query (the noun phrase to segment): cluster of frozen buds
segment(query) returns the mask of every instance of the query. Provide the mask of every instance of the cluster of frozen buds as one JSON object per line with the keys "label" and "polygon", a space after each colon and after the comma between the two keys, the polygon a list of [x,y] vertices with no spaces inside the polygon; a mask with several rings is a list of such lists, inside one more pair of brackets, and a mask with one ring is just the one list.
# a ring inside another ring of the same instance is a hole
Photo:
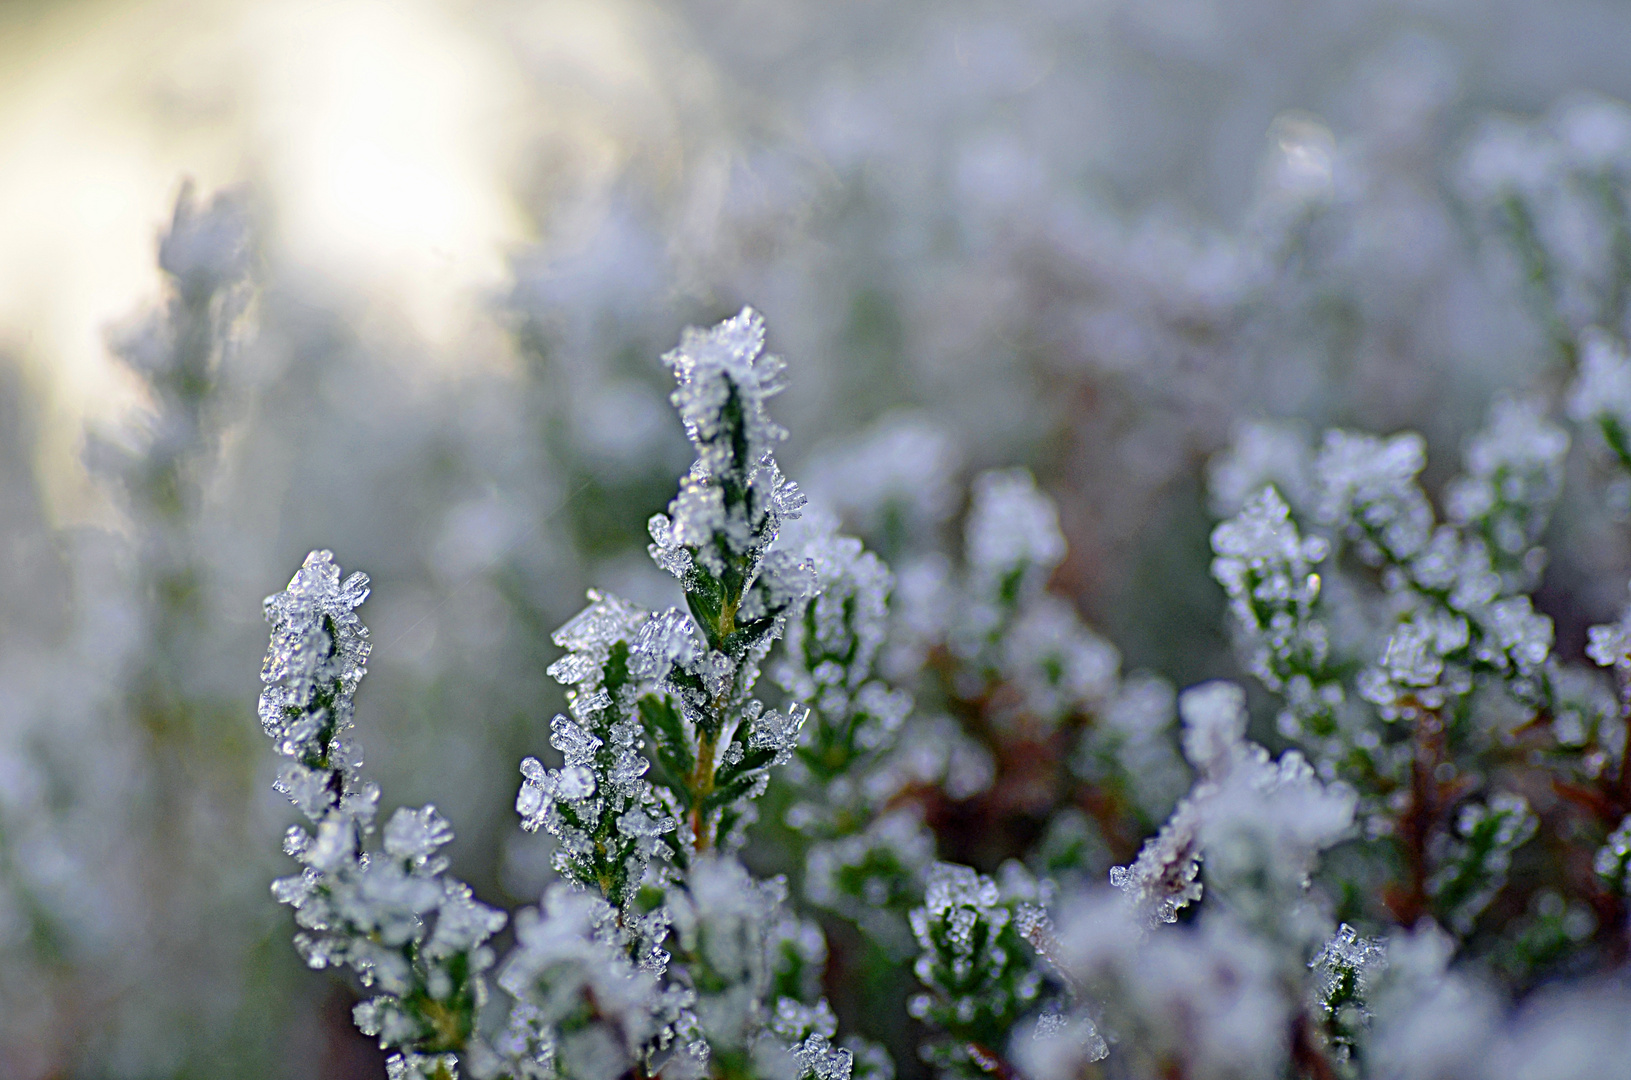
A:
{"label": "cluster of frozen buds", "polygon": [[[1355,747],[1370,767],[1388,771],[1382,738],[1344,688],[1351,671],[1361,669],[1353,685],[1383,720],[1410,719],[1468,695],[1480,679],[1493,676],[1532,708],[1555,698],[1551,621],[1534,610],[1528,594],[1545,562],[1538,541],[1559,494],[1568,436],[1532,403],[1498,402],[1489,426],[1468,445],[1466,472],[1447,488],[1448,523],[1437,524],[1431,504],[1415,479],[1425,465],[1425,443],[1411,432],[1388,438],[1338,431],[1328,433],[1312,465],[1305,517],[1316,532],[1305,535],[1291,509],[1272,486],[1263,490],[1213,532],[1214,573],[1230,597],[1235,629],[1252,672],[1286,698],[1279,730],[1309,747],[1324,770],[1351,766]],[[1355,601],[1334,560],[1325,575],[1313,571],[1335,551],[1350,550],[1379,571],[1385,595],[1378,611]],[[1360,624],[1380,619],[1393,623],[1379,652],[1353,636],[1332,640],[1333,619]],[[1326,602],[1334,582],[1348,605],[1345,611]]]}

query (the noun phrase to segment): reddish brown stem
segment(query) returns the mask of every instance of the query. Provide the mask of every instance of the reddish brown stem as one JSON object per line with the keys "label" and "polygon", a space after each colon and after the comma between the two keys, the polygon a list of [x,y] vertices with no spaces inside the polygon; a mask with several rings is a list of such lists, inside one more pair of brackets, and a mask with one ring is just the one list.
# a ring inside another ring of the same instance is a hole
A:
{"label": "reddish brown stem", "polygon": [[1315,1036],[1313,1021],[1306,1013],[1300,1013],[1293,1022],[1292,1032],[1291,1059],[1297,1075],[1302,1080],[1338,1080],[1337,1074],[1319,1046]]}

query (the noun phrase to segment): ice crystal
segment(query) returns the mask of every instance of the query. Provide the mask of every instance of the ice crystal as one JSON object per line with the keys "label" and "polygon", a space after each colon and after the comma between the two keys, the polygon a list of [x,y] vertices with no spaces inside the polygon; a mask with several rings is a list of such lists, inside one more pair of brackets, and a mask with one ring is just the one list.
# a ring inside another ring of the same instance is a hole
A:
{"label": "ice crystal", "polygon": [[1203,897],[1203,886],[1199,879],[1199,814],[1193,802],[1182,801],[1157,834],[1143,844],[1135,861],[1131,865],[1111,867],[1108,882],[1125,896],[1130,907],[1143,913],[1150,923],[1176,923],[1178,911]]}
{"label": "ice crystal", "polygon": [[1367,1015],[1365,1004],[1377,976],[1387,963],[1386,942],[1364,938],[1350,925],[1343,923],[1307,964],[1320,979],[1315,988],[1317,1000],[1328,1015],[1333,1016],[1346,1007],[1354,1007],[1362,1016]]}
{"label": "ice crystal", "polygon": [[832,1047],[827,1036],[814,1032],[793,1048],[793,1055],[798,1063],[801,1080],[849,1080],[853,1066],[853,1054],[851,1049]]}
{"label": "ice crystal", "polygon": [[383,844],[387,853],[416,867],[426,866],[433,852],[453,839],[453,828],[436,810],[434,806],[427,806],[419,810],[399,809],[386,824],[383,833]]}
{"label": "ice crystal", "polygon": [[1104,1060],[1109,1054],[1109,1046],[1091,1016],[1084,1011],[1071,1013],[1043,1012],[1029,1028],[1018,1028],[1008,1050],[1026,1076],[1036,1080],[1067,1080],[1080,1075],[1084,1064]]}

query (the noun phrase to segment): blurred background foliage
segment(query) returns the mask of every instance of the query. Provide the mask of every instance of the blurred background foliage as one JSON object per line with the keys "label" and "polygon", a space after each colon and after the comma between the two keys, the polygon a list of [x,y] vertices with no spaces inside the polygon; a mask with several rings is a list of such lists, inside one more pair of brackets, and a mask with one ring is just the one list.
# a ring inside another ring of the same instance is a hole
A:
{"label": "blurred background foliage", "polygon": [[[1224,635],[1222,594],[1208,576],[1206,460],[1254,417],[1424,433],[1433,491],[1497,394],[1558,390],[1579,329],[1604,317],[1545,269],[1480,194],[1477,149],[1505,116],[1545,124],[1590,95],[1631,98],[1631,8],[1605,1],[1321,0],[1045,0],[792,4],[689,2],[15,0],[0,7],[0,867],[0,1073],[10,1077],[304,1077],[377,1075],[380,1059],[351,1028],[346,993],[300,967],[265,885],[282,867],[275,841],[288,817],[251,712],[264,636],[259,604],[315,546],[373,575],[375,651],[359,735],[390,802],[435,802],[459,828],[454,870],[495,903],[532,902],[547,875],[543,842],[514,828],[515,761],[539,750],[560,694],[544,675],[551,632],[593,582],[660,607],[673,593],[644,555],[644,521],[665,504],[689,456],[656,360],[683,327],[756,306],[793,368],[778,416],[791,430],[787,470],[897,566],[955,546],[966,477],[991,465],[1028,464],[1060,506],[1071,552],[1051,583],[1121,650],[1125,670],[1156,669],[1179,685],[1240,671]],[[1570,659],[1623,598],[1628,491],[1564,504],[1539,600]],[[246,230],[234,262],[200,295],[180,243],[202,227]],[[954,854],[981,862],[978,819],[941,822]],[[756,865],[793,867],[769,807]]]}

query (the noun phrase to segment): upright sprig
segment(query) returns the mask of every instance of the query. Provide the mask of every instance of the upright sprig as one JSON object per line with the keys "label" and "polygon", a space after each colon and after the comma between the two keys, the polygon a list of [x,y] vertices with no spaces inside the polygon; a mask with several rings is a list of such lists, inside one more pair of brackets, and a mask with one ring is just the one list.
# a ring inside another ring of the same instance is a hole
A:
{"label": "upright sprig", "polygon": [[1005,887],[966,866],[937,862],[927,876],[924,905],[910,912],[911,928],[922,951],[913,968],[925,990],[908,1001],[909,1014],[932,1027],[934,1034],[923,1046],[920,1055],[944,1077],[1013,1076],[1013,1069],[1006,1059],[1008,1037],[1022,1016],[1037,1009],[1044,990],[1044,974],[1036,952],[1023,934],[1043,925],[1045,893],[1017,864],[1009,864]]}
{"label": "upright sprig", "polygon": [[249,216],[241,193],[221,192],[200,206],[189,183],[179,194],[169,226],[159,242],[158,262],[165,279],[165,302],[109,335],[112,353],[140,380],[150,404],[135,435],[112,439],[94,433],[87,441],[87,460],[93,471],[107,477],[128,514],[140,552],[140,586],[150,647],[143,665],[130,673],[142,726],[159,741],[221,737],[221,732],[200,725],[200,720],[227,714],[189,697],[189,666],[195,663],[202,623],[206,571],[197,536],[204,492],[226,423],[222,390],[231,380],[230,359],[242,343],[254,258]]}
{"label": "upright sprig", "polygon": [[[664,359],[677,378],[673,399],[698,456],[667,511],[650,520],[652,558],[680,581],[687,604],[653,614],[612,595],[591,591],[589,606],[555,633],[555,642],[570,651],[549,669],[568,689],[569,714],[554,718],[550,741],[565,759],[558,769],[526,758],[517,806],[527,829],[544,828],[558,839],[553,865],[573,886],[598,894],[603,913],[590,932],[564,938],[543,932],[565,897],[550,894],[542,919],[529,915],[499,982],[523,1000],[502,1040],[511,1052],[583,1076],[586,1047],[600,1046],[599,1058],[678,1078],[706,1075],[737,1080],[760,1076],[841,1078],[850,1075],[852,1052],[831,1045],[836,1023],[801,971],[826,951],[818,930],[784,911],[785,882],[756,882],[734,857],[773,767],[791,761],[807,712],[797,701],[775,710],[753,696],[761,665],[789,618],[798,620],[820,585],[803,543],[777,544],[782,521],[797,515],[803,496],[782,475],[770,451],[785,433],[768,418],[764,402],[781,389],[782,361],[762,353],[764,330],[758,315],[746,310],[710,330],[691,329]],[[554,960],[564,947],[573,955],[609,944],[651,986],[629,992],[646,1002],[612,1027],[549,1005],[562,995],[577,1001],[583,980]]]}
{"label": "upright sprig", "polygon": [[1277,725],[1284,736],[1317,742],[1326,757],[1339,758],[1343,748],[1336,736],[1339,711],[1345,698],[1340,672],[1332,655],[1329,631],[1316,608],[1322,580],[1314,568],[1325,559],[1329,546],[1319,536],[1303,537],[1279,493],[1271,485],[1249,499],[1239,514],[1215,527],[1210,541],[1216,554],[1211,570],[1229,598],[1235,633],[1249,668],[1267,687],[1283,694],[1286,701]]}
{"label": "upright sprig", "polygon": [[870,792],[863,787],[894,740],[913,703],[910,696],[880,680],[874,666],[887,632],[888,599],[894,583],[889,567],[854,538],[835,534],[829,521],[813,523],[804,550],[814,569],[819,594],[788,624],[783,655],[771,669],[772,677],[792,699],[808,703],[810,712],[805,735],[795,749],[798,778],[803,780],[809,796],[789,812],[792,823],[801,830],[829,836],[850,833],[866,818]]}
{"label": "upright sprig", "polygon": [[274,629],[262,673],[261,720],[278,753],[288,759],[275,786],[315,825],[315,833],[294,825],[285,836],[284,850],[304,865],[302,873],[275,881],[273,895],[296,910],[296,946],[310,967],[349,966],[376,995],[356,1008],[357,1025],[393,1052],[390,1067],[393,1078],[454,1076],[459,1057],[476,1040],[476,1021],[486,995],[484,974],[495,958],[484,943],[505,924],[505,915],[474,900],[468,886],[444,873],[448,861],[436,852],[453,838],[452,828],[433,806],[397,810],[384,827],[383,851],[365,851],[365,839],[373,833],[380,789],[360,776],[360,751],[347,735],[353,724],[354,696],[370,653],[369,633],[354,611],[370,593],[368,576],[356,572],[342,582],[330,551],[313,551],[285,590],[266,599],[265,614]]}
{"label": "upright sprig", "polygon": [[750,697],[762,660],[780,633],[789,610],[812,594],[815,580],[807,563],[796,554],[772,548],[783,519],[797,516],[805,497],[782,474],[772,451],[787,433],[767,416],[766,402],[784,388],[782,359],[763,352],[764,322],[749,308],[708,331],[687,329],[678,348],[663,357],[678,381],[672,398],[698,456],[667,511],[650,519],[651,557],[679,580],[705,648],[679,650],[666,674],[665,696],[649,698],[642,708],[664,785],[690,828],[675,852],[738,845],[750,804],[768,781],[767,768],[789,758],[803,719],[803,711],[781,714]]}

